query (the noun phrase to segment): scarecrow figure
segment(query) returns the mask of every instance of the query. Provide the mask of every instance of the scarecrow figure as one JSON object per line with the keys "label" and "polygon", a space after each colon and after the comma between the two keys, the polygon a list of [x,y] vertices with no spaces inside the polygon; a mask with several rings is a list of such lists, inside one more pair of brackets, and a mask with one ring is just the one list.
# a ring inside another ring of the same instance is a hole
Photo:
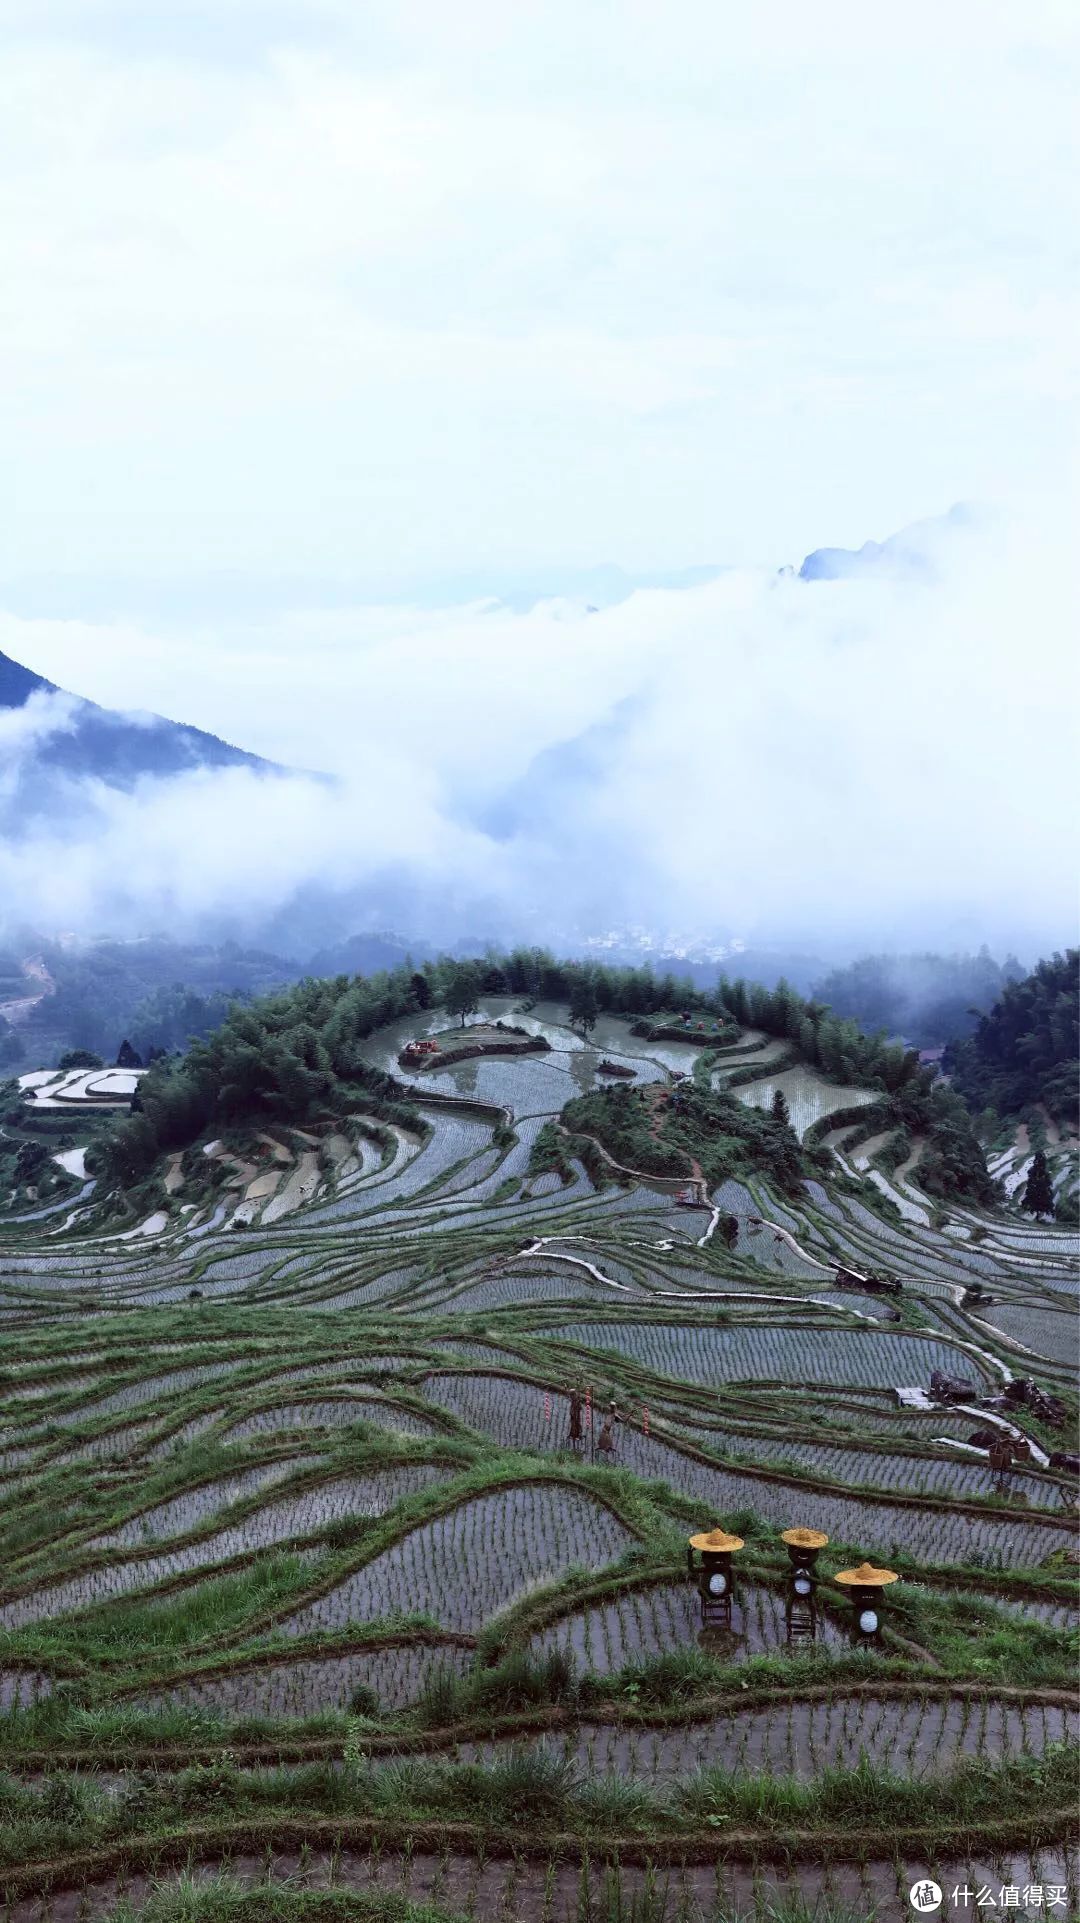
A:
{"label": "scarecrow figure", "polygon": [[576,1387],[570,1395],[569,1406],[569,1440],[572,1448],[576,1448],[582,1444],[584,1435],[583,1420],[583,1405],[581,1391]]}
{"label": "scarecrow figure", "polygon": [[597,1440],[597,1449],[604,1454],[614,1454],[616,1446],[615,1437],[615,1431],[618,1420],[618,1413],[616,1403],[612,1401],[602,1424]]}

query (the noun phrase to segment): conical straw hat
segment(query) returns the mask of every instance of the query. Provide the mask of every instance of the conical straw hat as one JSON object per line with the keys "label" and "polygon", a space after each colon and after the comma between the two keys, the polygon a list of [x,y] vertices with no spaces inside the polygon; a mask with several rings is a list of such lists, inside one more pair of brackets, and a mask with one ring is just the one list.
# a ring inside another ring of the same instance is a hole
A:
{"label": "conical straw hat", "polygon": [[863,1587],[885,1586],[900,1579],[897,1573],[884,1569],[878,1569],[865,1561],[859,1568],[838,1572],[833,1580],[843,1585]]}
{"label": "conical straw hat", "polygon": [[818,1550],[828,1545],[829,1537],[822,1532],[802,1527],[796,1527],[782,1532],[781,1540],[792,1547],[808,1550]]}
{"label": "conical straw hat", "polygon": [[716,1529],[710,1532],[698,1534],[689,1538],[690,1546],[700,1551],[716,1553],[721,1552],[735,1552],[744,1546],[744,1540],[721,1529]]}

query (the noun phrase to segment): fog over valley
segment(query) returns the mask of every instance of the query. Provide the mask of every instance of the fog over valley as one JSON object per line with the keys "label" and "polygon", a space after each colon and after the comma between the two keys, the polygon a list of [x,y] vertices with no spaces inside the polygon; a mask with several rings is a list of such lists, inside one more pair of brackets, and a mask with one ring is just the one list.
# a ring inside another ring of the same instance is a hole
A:
{"label": "fog over valley", "polygon": [[[510,938],[641,926],[698,938],[917,946],[925,942],[1033,950],[1061,941],[1061,879],[1075,855],[1067,754],[1045,750],[1073,726],[1066,628],[1076,600],[1064,530],[1053,521],[971,515],[928,523],[852,572],[827,557],[828,578],[737,568],[685,589],[639,589],[605,608],[563,596],[517,611],[491,601],[429,611],[394,604],[161,628],[5,618],[0,648],[61,688],[0,711],[5,816],[0,879],[22,922],[85,933],[251,931],[316,891],[361,927],[393,925],[436,940],[498,929]],[[82,712],[75,693],[154,731],[153,713],[187,723],[276,765],[211,765],[197,745],[162,775],[70,751]]]}

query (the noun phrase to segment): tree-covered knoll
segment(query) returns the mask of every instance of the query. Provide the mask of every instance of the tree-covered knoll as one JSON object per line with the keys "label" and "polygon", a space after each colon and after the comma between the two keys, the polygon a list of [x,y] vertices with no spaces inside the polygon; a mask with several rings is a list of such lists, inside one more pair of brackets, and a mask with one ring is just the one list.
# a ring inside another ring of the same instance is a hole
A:
{"label": "tree-covered knoll", "polygon": [[868,1033],[883,1029],[923,1048],[968,1036],[1010,982],[1021,980],[1023,970],[1012,955],[999,965],[984,945],[976,955],[882,954],[863,957],[831,971],[814,989],[815,999],[827,1004],[838,1016],[853,1019]]}
{"label": "tree-covered knoll", "polygon": [[665,1091],[657,1104],[654,1086],[601,1088],[567,1103],[562,1112],[562,1124],[575,1134],[596,1137],[623,1168],[667,1176],[692,1175],[695,1161],[711,1188],[728,1178],[756,1171],[766,1175],[784,1192],[797,1193],[804,1177],[814,1172],[814,1161],[804,1153],[788,1121],[772,1109],[764,1111],[743,1103],[731,1094],[685,1083],[669,1097]]}
{"label": "tree-covered knoll", "polygon": [[[566,1003],[579,1022],[591,1028],[601,1014],[654,1015],[675,1009],[734,1019],[791,1043],[791,1060],[806,1062],[834,1081],[872,1089],[882,1097],[884,1118],[930,1135],[925,1171],[935,1191],[991,1198],[982,1155],[963,1105],[920,1067],[916,1054],[864,1033],[781,983],[772,989],[722,977],[709,994],[645,970],[557,961],[543,950],[528,949],[469,963],[445,958],[414,971],[407,965],[377,975],[305,980],[273,996],[233,1008],[215,1032],[192,1043],[185,1056],[156,1063],[140,1085],[136,1114],[115,1126],[97,1154],[101,1173],[127,1187],[142,1180],[161,1151],[188,1146],[206,1131],[275,1121],[298,1124],[360,1105],[385,1117],[406,1091],[366,1063],[360,1046],[375,1030],[434,1005],[461,1019],[485,995],[514,995]],[[745,1136],[747,1123],[726,1133]]]}
{"label": "tree-covered knoll", "polygon": [[1028,977],[1008,984],[990,1012],[981,1018],[971,1039],[950,1045],[945,1063],[954,1085],[974,1111],[994,1110],[997,1116],[1016,1116],[1040,1104],[1054,1118],[1074,1129],[1079,1126],[1077,1065],[1080,1048],[1077,1007],[1080,1002],[1080,950],[1073,948],[1040,962]]}

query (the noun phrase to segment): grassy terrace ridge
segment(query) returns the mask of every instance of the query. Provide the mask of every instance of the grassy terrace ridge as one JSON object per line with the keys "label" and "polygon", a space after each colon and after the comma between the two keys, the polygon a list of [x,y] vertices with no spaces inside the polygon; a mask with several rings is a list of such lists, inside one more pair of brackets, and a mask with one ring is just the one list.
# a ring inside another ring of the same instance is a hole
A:
{"label": "grassy terrace ridge", "polygon": [[[1067,1456],[1077,1408],[1059,1331],[1075,1322],[1075,1250],[1066,1231],[1008,1209],[963,1176],[974,1138],[910,1062],[788,995],[729,986],[685,1004],[722,1038],[666,1034],[682,1003],[643,976],[563,971],[521,957],[492,964],[487,983],[451,965],[367,982],[310,983],[239,1011],[180,1063],[143,1078],[144,1109],[86,1140],[98,1187],[76,1207],[63,1181],[41,1216],[23,1193],[0,1224],[0,1738],[0,1860],[7,1897],[101,1885],[122,1905],[124,1873],[165,1878],[133,1911],[154,1919],[349,1915],[342,1893],[277,1869],[264,1889],[199,1877],[240,1857],[348,1856],[349,1898],[416,1923],[418,1895],[367,1887],[359,1865],[434,1855],[460,1865],[507,1862],[502,1895],[478,1897],[478,1916],[514,1914],[521,1890],[549,1922],[683,1923],[685,1864],[739,1869],[731,1916],[791,1909],[782,1864],[849,1866],[1069,1848],[1076,1758],[1077,1484]],[[720,1523],[740,1536],[732,1635],[702,1639],[686,1537]],[[823,1529],[817,1643],[789,1646],[784,1622],[791,1564],[779,1532],[796,1523]],[[472,1018],[523,1030],[535,1047],[410,1071],[407,1042]],[[851,1645],[852,1605],[835,1575],[868,1560],[899,1575],[884,1595],[880,1647]],[[996,1422],[1029,1439],[1033,1453],[1000,1481],[973,1435]],[[922,1399],[934,1369],[965,1380],[967,1409]],[[582,1444],[569,1446],[573,1392],[588,1393]],[[673,1192],[688,1176],[708,1203],[684,1209]],[[874,1276],[901,1276],[900,1295],[874,1295]],[[603,1885],[609,1857],[631,1882]]]}
{"label": "grassy terrace ridge", "polygon": [[757,1857],[819,1858],[833,1850],[871,1851],[887,1831],[901,1849],[931,1843],[942,1852],[967,1847],[980,1834],[1012,1848],[1039,1848],[1073,1804],[1073,1759],[1064,1749],[1035,1763],[1028,1759],[995,1767],[975,1761],[938,1784],[916,1783],[869,1765],[825,1776],[812,1784],[703,1771],[659,1798],[621,1782],[589,1782],[552,1751],[518,1752],[488,1769],[405,1759],[386,1766],[352,1762],[343,1770],[318,1764],[269,1772],[238,1771],[227,1762],[193,1766],[168,1787],[141,1780],[129,1800],[105,1796],[64,1777],[7,1796],[1,1847],[17,1856],[0,1866],[7,1897],[69,1879],[76,1862],[84,1874],[176,1857],[209,1844],[245,1849],[304,1840],[340,1844],[381,1833],[391,1849],[409,1835],[420,1848],[479,1834],[487,1851],[544,1857],[557,1848],[581,1855],[591,1847],[631,1860],[642,1855],[673,1862],[716,1850],[716,1827],[724,1827],[726,1843]]}

